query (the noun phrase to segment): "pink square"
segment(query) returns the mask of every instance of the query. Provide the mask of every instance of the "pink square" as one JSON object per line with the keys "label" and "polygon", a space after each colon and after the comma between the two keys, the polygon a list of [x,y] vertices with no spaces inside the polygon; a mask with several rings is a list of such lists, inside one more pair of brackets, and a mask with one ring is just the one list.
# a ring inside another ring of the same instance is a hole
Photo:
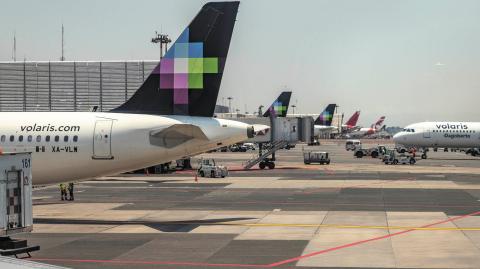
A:
{"label": "pink square", "polygon": [[174,72],[174,59],[163,58],[160,63],[160,74],[173,74]]}
{"label": "pink square", "polygon": [[160,74],[160,89],[173,89],[174,83],[174,75],[172,74]]}
{"label": "pink square", "polygon": [[188,89],[183,89],[178,88],[174,89],[174,104],[188,104]]}
{"label": "pink square", "polygon": [[183,73],[181,74],[174,74],[174,83],[173,88],[176,89],[187,89],[188,87],[188,74]]}

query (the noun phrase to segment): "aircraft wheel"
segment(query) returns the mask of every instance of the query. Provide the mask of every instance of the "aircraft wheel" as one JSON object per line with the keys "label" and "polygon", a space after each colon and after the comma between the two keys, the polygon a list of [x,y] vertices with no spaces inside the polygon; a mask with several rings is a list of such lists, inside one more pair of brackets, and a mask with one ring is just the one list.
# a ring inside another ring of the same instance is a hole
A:
{"label": "aircraft wheel", "polygon": [[265,166],[266,166],[264,162],[260,162],[259,164],[259,168],[263,170],[264,168],[265,170]]}
{"label": "aircraft wheel", "polygon": [[274,169],[275,167],[275,163],[274,162],[270,162],[267,164],[269,169]]}

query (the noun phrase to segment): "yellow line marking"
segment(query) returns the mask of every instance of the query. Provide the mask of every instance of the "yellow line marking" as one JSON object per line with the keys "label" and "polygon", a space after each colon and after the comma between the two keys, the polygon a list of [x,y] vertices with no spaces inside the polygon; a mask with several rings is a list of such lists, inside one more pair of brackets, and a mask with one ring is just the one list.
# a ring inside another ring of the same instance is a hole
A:
{"label": "yellow line marking", "polygon": [[[378,229],[401,230],[411,230],[409,229],[418,230],[427,230],[432,231],[436,230],[441,231],[480,231],[480,227],[425,227],[403,226],[381,226],[359,225],[352,225],[330,224],[291,224],[269,223],[226,223],[222,222],[220,223],[213,223],[208,225],[227,225],[236,226],[259,227],[305,227],[328,228],[353,229]],[[196,224],[206,224],[204,223],[193,223]]]}

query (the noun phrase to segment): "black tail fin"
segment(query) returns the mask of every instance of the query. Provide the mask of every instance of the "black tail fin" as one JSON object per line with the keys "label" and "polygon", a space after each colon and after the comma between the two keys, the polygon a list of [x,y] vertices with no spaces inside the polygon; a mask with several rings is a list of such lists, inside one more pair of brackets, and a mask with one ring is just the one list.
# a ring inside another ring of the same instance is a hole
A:
{"label": "black tail fin", "polygon": [[283,91],[279,96],[272,104],[264,114],[263,117],[271,117],[269,116],[278,117],[286,117],[288,110],[290,100],[292,91]]}
{"label": "black tail fin", "polygon": [[164,57],[138,90],[129,100],[122,105],[112,110],[114,112],[167,115],[183,115],[212,117],[214,112],[216,102],[238,9],[239,1],[233,2],[211,2],[204,5],[198,14],[169,49]]}
{"label": "black tail fin", "polygon": [[336,104],[329,104],[325,109],[317,118],[314,123],[316,125],[332,126],[331,125],[332,121],[336,106]]}

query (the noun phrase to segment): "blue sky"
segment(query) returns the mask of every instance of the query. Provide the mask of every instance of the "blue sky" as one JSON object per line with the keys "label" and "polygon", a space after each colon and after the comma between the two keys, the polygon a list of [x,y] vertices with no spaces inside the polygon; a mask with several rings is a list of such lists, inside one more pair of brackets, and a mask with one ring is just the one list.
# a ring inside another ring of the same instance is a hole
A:
{"label": "blue sky", "polygon": [[[480,89],[479,63],[480,51],[480,1],[427,0],[419,1],[357,0],[306,0],[292,1],[270,0],[246,0],[241,3],[219,98],[233,96],[233,105],[244,111],[245,104],[250,113],[261,104],[269,105],[282,89],[287,87],[293,90],[292,103],[297,105],[297,111],[303,113],[320,113],[329,102],[336,102],[347,117],[358,109],[362,111],[360,122],[368,126],[380,116],[386,115],[386,125],[401,125],[424,120],[444,120],[479,121],[480,112],[477,108]],[[28,0],[3,1],[0,22],[0,61],[11,60],[13,33],[17,35],[17,58],[31,60],[58,60],[60,56],[61,23],[65,24],[66,60],[145,60],[158,58],[158,48],[149,42],[155,31],[161,29],[175,39],[206,1],[190,0],[125,1],[121,0],[43,1]]]}

